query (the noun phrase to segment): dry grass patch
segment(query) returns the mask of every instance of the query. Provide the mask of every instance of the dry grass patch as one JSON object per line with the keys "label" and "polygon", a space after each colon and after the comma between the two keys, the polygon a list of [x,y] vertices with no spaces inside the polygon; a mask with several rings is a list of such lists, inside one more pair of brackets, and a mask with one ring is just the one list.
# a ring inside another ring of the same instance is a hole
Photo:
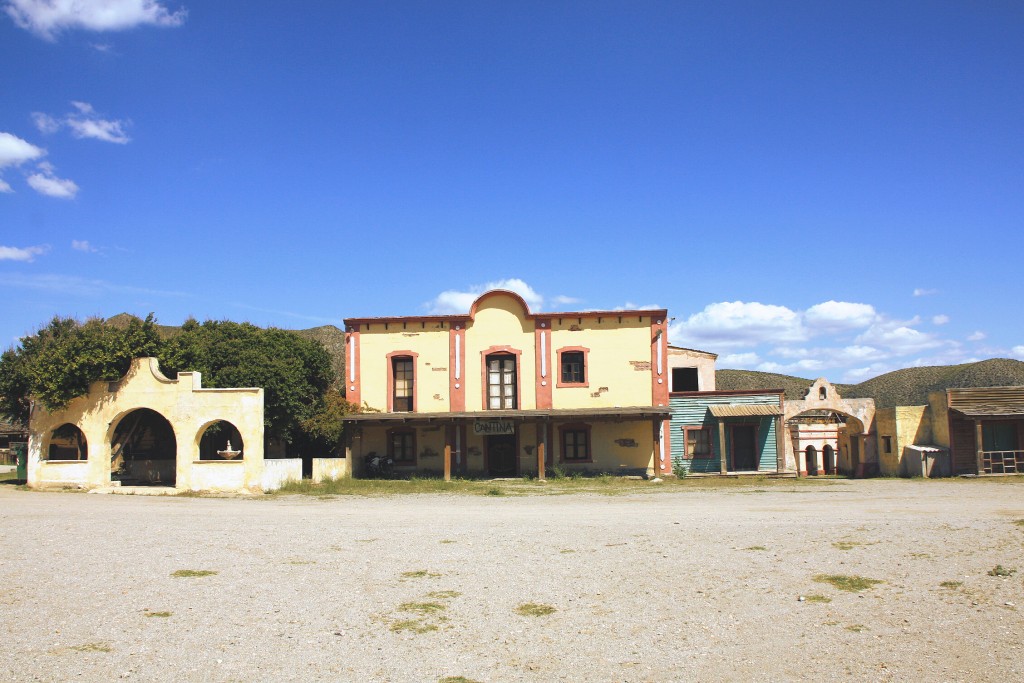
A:
{"label": "dry grass patch", "polygon": [[857,633],[864,632],[870,629],[868,627],[861,624],[853,624],[845,627],[844,629],[852,632]]}
{"label": "dry grass patch", "polygon": [[833,600],[826,596],[818,594],[813,594],[805,597],[805,601],[811,603],[829,603]]}
{"label": "dry grass patch", "polygon": [[463,676],[450,676],[439,679],[438,683],[481,683],[472,679],[467,678]]}
{"label": "dry grass patch", "polygon": [[524,603],[515,608],[515,613],[521,616],[528,616],[537,617],[549,615],[557,611],[555,607],[537,603]]}
{"label": "dry grass patch", "polygon": [[95,641],[61,648],[57,648],[50,650],[50,654],[58,655],[68,652],[93,653],[93,652],[104,653],[114,652],[112,646],[108,643],[100,641]]}
{"label": "dry grass patch", "polygon": [[438,626],[434,624],[426,622],[421,619],[408,619],[395,621],[391,624],[390,629],[393,632],[399,632],[408,631],[413,633],[420,634],[438,630]]}
{"label": "dry grass patch", "polygon": [[216,575],[218,572],[214,570],[203,570],[181,569],[174,572],[169,576],[176,578],[196,578]]}
{"label": "dry grass patch", "polygon": [[767,551],[767,548],[765,546],[761,546],[757,545],[759,546],[752,546],[745,548],[745,550],[750,551]]}
{"label": "dry grass patch", "polygon": [[853,575],[835,575],[819,574],[814,577],[814,580],[820,583],[827,583],[838,589],[851,592],[860,592],[872,588],[878,584],[884,583],[884,581],[870,578]]}
{"label": "dry grass patch", "polygon": [[998,564],[986,573],[990,576],[1003,577],[1009,577],[1018,571],[1014,568],[1008,568]]}
{"label": "dry grass patch", "polygon": [[398,609],[401,611],[427,615],[442,612],[447,609],[447,606],[436,602],[407,602],[399,605]]}
{"label": "dry grass patch", "polygon": [[443,591],[433,591],[427,594],[427,597],[444,600],[459,597],[463,594],[457,591],[448,590]]}
{"label": "dry grass patch", "polygon": [[145,617],[151,617],[166,618],[172,616],[172,612],[168,611],[153,611],[147,610],[143,613]]}
{"label": "dry grass patch", "polygon": [[963,586],[963,581],[955,581],[949,580],[940,582],[939,586],[943,588],[950,589],[955,589],[959,588]]}
{"label": "dry grass patch", "polygon": [[401,577],[403,579],[428,578],[437,578],[442,576],[443,574],[431,572],[427,570],[415,570],[411,571],[402,572]]}

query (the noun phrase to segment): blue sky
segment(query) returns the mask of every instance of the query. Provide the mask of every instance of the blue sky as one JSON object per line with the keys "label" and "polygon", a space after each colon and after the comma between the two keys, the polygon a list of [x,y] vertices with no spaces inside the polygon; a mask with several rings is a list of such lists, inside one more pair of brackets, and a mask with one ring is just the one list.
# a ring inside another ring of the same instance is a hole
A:
{"label": "blue sky", "polygon": [[313,2],[173,2],[149,0],[0,0],[0,339],[5,347],[57,315],[104,317],[127,311],[177,325],[190,316],[302,329],[355,316],[457,311],[490,285],[514,288],[538,310],[668,307],[672,343],[718,352],[720,365],[855,382],[894,368],[1024,356],[1021,262],[1024,240],[1024,5],[1018,2]]}

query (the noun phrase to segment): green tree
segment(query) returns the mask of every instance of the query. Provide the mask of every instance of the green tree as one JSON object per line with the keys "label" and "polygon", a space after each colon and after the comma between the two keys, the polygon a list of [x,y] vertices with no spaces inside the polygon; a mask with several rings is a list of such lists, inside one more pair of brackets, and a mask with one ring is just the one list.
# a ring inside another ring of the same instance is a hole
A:
{"label": "green tree", "polygon": [[205,387],[262,387],[265,392],[265,426],[268,434],[293,444],[305,438],[303,423],[322,409],[325,393],[334,378],[330,356],[320,343],[302,338],[296,333],[275,328],[260,328],[250,324],[225,321],[207,321],[201,324],[191,318],[182,326],[181,331],[166,343],[158,355],[162,367],[169,373],[188,370],[201,372]]}
{"label": "green tree", "polygon": [[134,357],[155,355],[161,344],[157,332],[154,318],[151,313],[144,321],[133,317],[125,326],[111,326],[98,319],[90,319],[83,323],[71,318],[57,317],[35,334],[22,339],[20,347],[10,349],[0,356],[0,411],[8,418],[27,424],[31,398],[36,398],[49,410],[62,409],[73,399],[86,394],[91,383],[100,380],[115,381],[127,372]]}

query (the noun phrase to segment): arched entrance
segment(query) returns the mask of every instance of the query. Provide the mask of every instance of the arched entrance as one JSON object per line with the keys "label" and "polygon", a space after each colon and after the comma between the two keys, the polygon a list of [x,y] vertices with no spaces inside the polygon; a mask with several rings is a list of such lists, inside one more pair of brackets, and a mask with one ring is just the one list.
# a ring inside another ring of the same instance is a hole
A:
{"label": "arched entrance", "polygon": [[225,420],[219,420],[210,424],[203,430],[199,445],[199,460],[229,460],[241,457],[244,450],[244,444],[241,434],[235,425]]}
{"label": "arched entrance", "polygon": [[825,475],[835,475],[835,451],[831,445],[826,444],[822,450],[822,463]]}
{"label": "arched entrance", "polygon": [[46,449],[46,460],[51,461],[79,461],[88,459],[88,446],[86,438],[81,430],[75,424],[65,423],[51,432]]}
{"label": "arched entrance", "polygon": [[819,471],[818,466],[817,451],[814,445],[808,445],[805,450],[806,472],[808,476],[817,476]]}
{"label": "arched entrance", "polygon": [[114,429],[110,443],[111,451],[111,480],[126,485],[144,485],[175,486],[176,466],[177,443],[173,428],[168,420],[154,410],[141,408],[122,415]]}

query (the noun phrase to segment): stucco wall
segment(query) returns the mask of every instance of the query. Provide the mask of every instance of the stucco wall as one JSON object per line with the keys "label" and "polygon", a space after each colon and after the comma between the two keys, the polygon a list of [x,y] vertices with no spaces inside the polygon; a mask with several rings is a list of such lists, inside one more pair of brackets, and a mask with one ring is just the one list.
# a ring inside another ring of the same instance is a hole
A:
{"label": "stucco wall", "polygon": [[[698,377],[698,391],[714,391],[716,387],[715,382],[716,355],[704,352],[670,346],[668,350],[668,365],[670,369],[668,376],[670,382],[672,377],[671,368],[696,368]],[[677,391],[677,390],[670,386],[670,390]]]}
{"label": "stucco wall", "polygon": [[[121,421],[136,410],[144,408],[155,411],[169,422],[174,434],[176,449],[174,471],[175,487],[186,490],[204,490],[207,474],[197,474],[192,461],[198,460],[199,442],[205,429],[216,421],[226,420],[237,428],[244,442],[242,458],[235,463],[241,474],[232,478],[236,489],[259,490],[263,465],[264,429],[263,420],[264,394],[261,388],[231,389],[203,389],[199,373],[181,372],[174,381],[163,375],[155,358],[134,359],[127,374],[118,382],[95,382],[86,396],[73,399],[65,409],[51,413],[37,403],[30,418],[29,468],[28,480],[29,486],[44,486],[74,471],[74,484],[88,488],[111,485],[111,441]],[[56,463],[47,463],[44,458],[53,430],[66,423],[79,426],[88,444],[88,460],[72,468]],[[167,463],[160,463],[161,478],[168,478]],[[214,477],[217,490],[227,490],[219,477]]]}

